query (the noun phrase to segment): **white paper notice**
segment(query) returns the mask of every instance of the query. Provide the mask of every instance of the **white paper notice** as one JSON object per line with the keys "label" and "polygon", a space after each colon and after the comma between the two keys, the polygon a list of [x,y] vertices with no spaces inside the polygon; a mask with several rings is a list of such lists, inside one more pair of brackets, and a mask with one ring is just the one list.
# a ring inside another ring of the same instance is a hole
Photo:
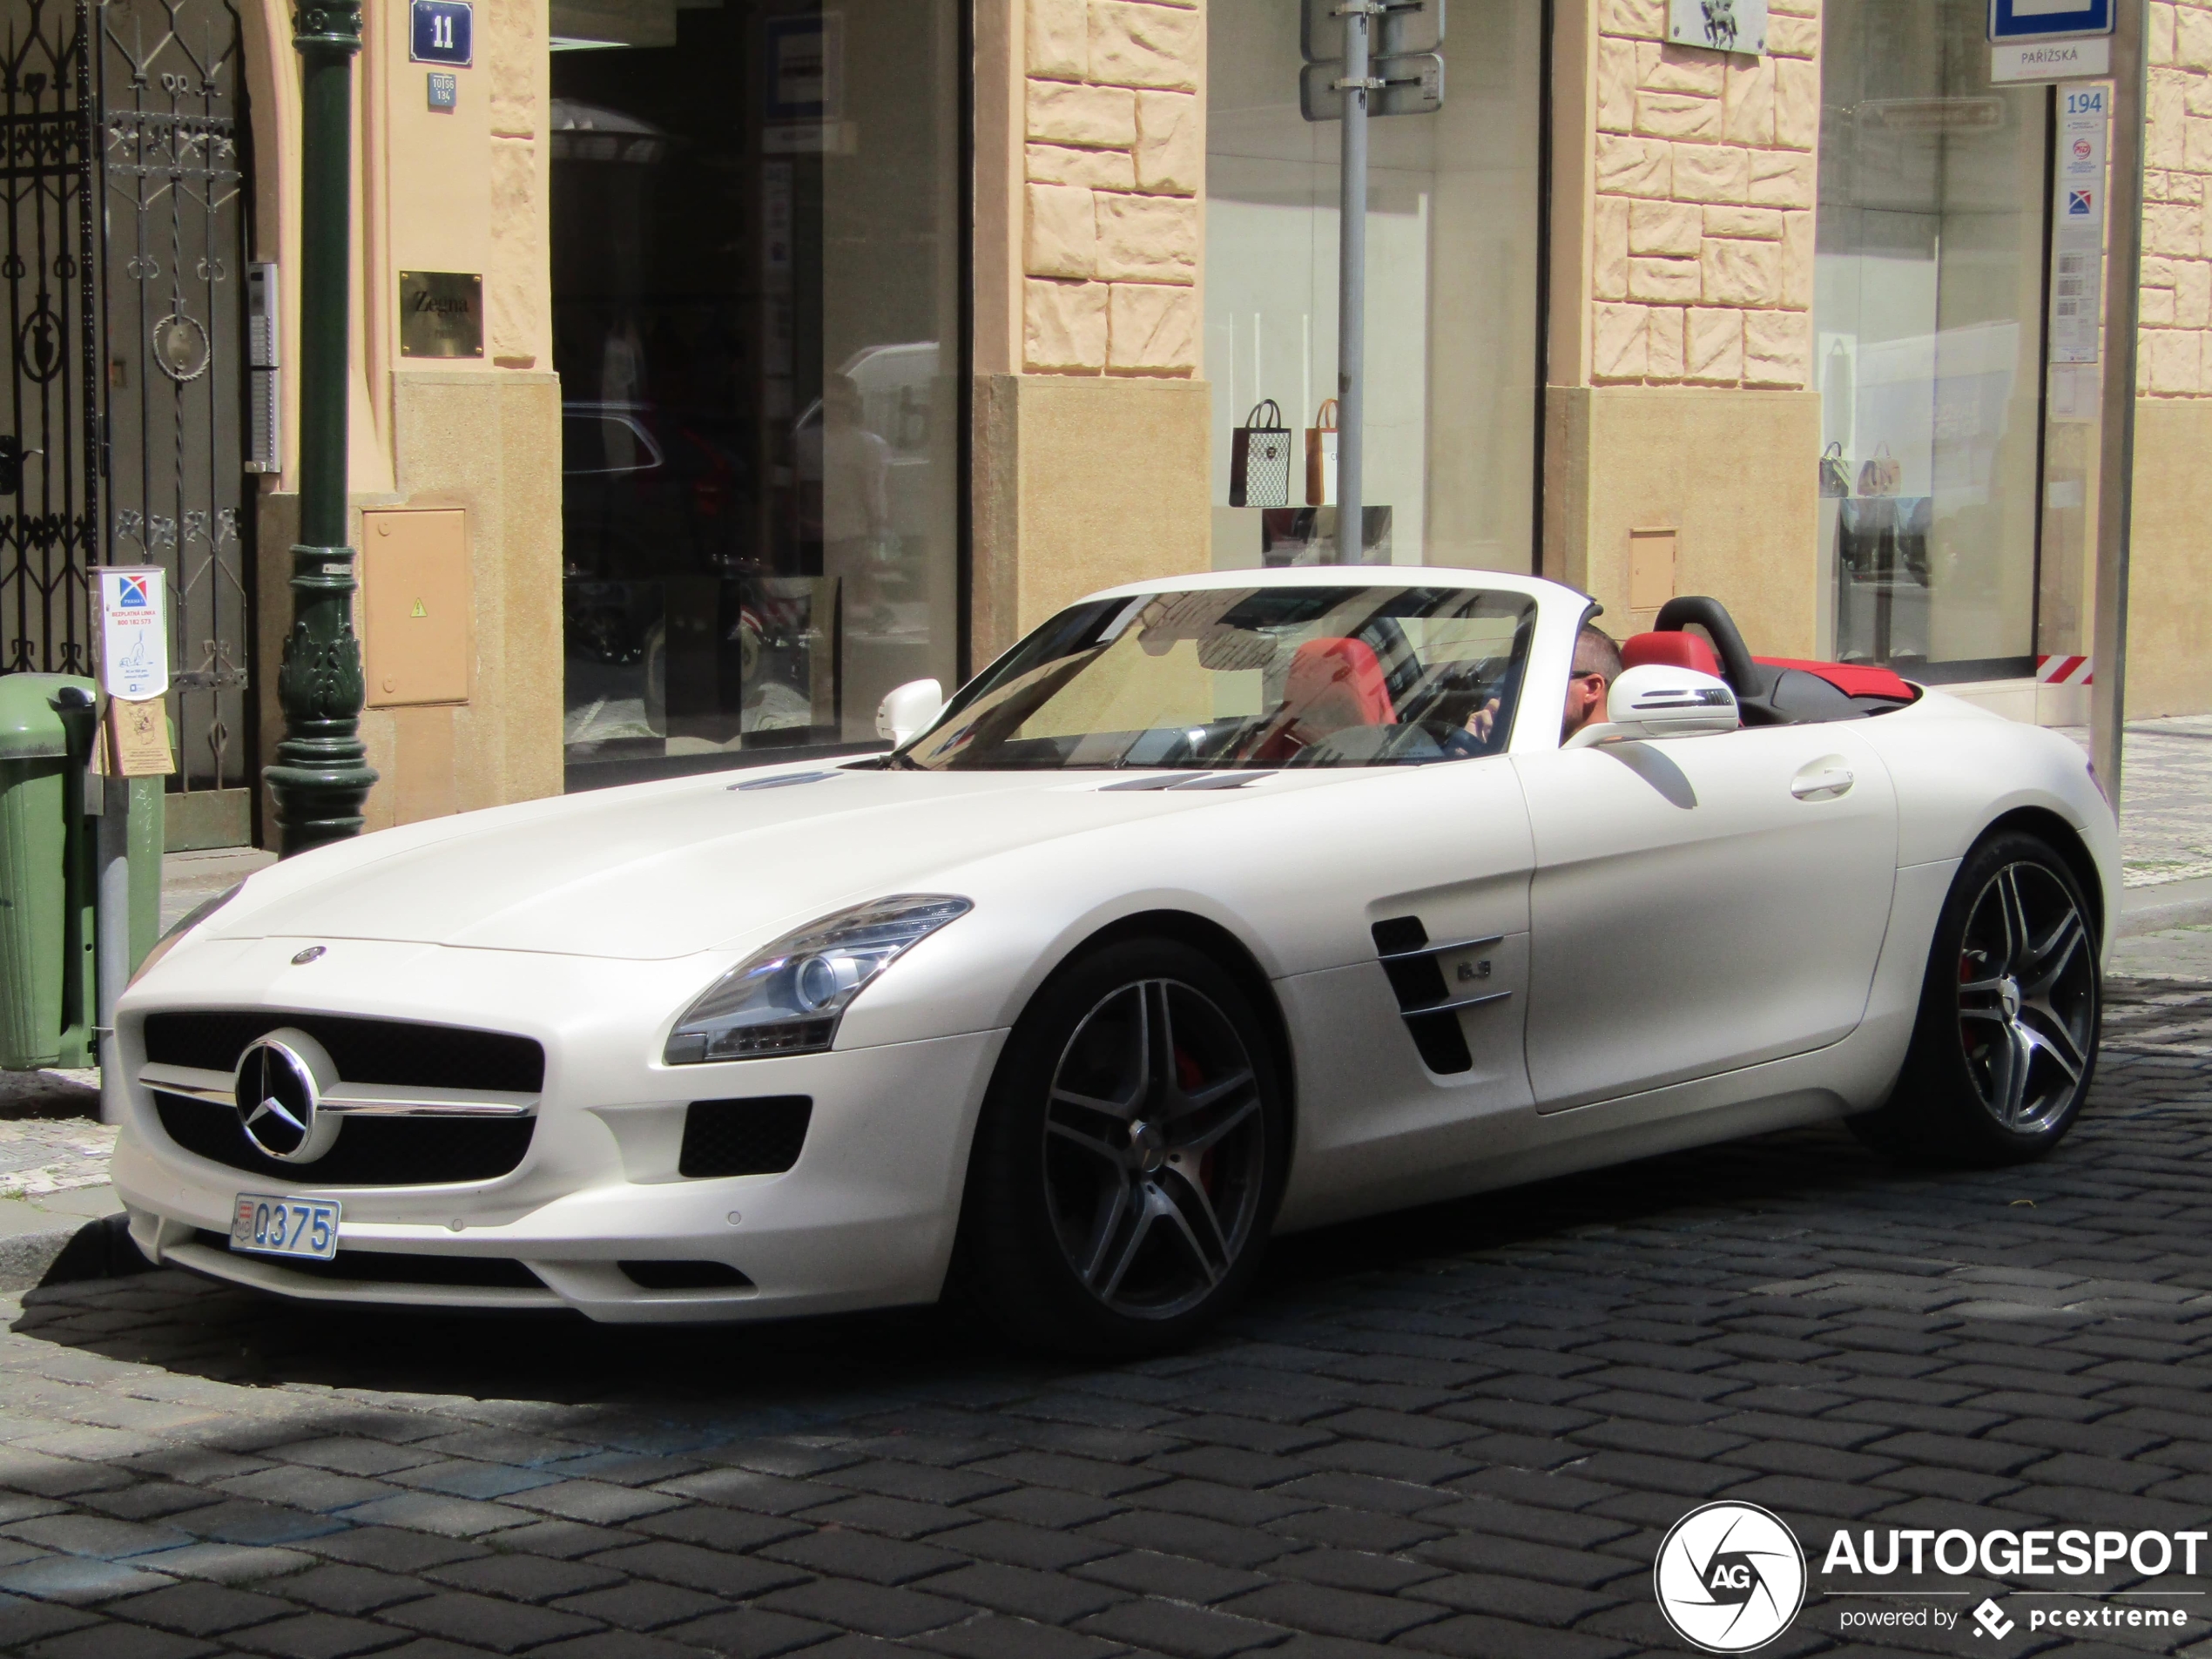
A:
{"label": "white paper notice", "polygon": [[2109,89],[2104,83],[2059,88],[2058,153],[2053,211],[2050,360],[2054,365],[2099,361]]}
{"label": "white paper notice", "polygon": [[98,569],[100,625],[100,676],[102,686],[111,698],[136,702],[164,696],[169,686],[165,611],[165,572],[158,567],[107,567]]}

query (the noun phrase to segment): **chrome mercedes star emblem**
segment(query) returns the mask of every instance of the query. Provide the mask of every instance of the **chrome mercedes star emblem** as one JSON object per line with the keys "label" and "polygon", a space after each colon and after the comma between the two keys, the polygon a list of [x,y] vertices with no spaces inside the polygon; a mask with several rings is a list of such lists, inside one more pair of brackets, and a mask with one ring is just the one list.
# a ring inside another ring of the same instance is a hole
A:
{"label": "chrome mercedes star emblem", "polygon": [[268,1157],[282,1161],[297,1161],[314,1142],[320,1098],[313,1071],[307,1061],[284,1042],[265,1036],[250,1045],[239,1062],[233,1097],[242,1129],[250,1141]]}

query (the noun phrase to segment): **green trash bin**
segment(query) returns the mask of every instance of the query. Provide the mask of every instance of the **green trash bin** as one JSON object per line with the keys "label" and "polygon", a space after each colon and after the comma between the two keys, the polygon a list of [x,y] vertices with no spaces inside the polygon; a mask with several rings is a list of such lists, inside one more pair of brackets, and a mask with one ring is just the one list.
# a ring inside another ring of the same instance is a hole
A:
{"label": "green trash bin", "polygon": [[85,811],[84,772],[98,733],[93,681],[68,676],[19,673],[0,676],[0,1070],[92,1064],[95,1005],[94,827]]}

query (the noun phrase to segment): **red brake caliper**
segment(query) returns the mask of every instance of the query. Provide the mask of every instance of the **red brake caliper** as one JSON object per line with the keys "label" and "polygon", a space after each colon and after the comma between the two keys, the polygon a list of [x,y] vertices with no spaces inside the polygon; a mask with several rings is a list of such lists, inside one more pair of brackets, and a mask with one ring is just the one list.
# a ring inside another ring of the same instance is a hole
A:
{"label": "red brake caliper", "polygon": [[[1187,1050],[1178,1045],[1174,1055],[1178,1086],[1187,1094],[1193,1093],[1202,1086],[1204,1080],[1203,1069]],[[1196,1177],[1211,1198],[1212,1195],[1212,1175],[1213,1149],[1210,1147],[1201,1157]]]}

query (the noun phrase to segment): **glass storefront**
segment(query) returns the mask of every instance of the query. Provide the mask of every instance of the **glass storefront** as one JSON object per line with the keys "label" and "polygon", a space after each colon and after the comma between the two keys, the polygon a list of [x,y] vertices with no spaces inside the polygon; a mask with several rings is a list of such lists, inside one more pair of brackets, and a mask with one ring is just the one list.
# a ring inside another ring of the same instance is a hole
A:
{"label": "glass storefront", "polygon": [[562,381],[566,752],[571,767],[873,740],[876,703],[891,686],[924,676],[955,679],[961,226],[960,33],[954,0],[840,0],[836,10],[786,0],[552,0],[551,210],[555,365]]}
{"label": "glass storefront", "polygon": [[[1452,0],[1446,104],[1439,113],[1372,120],[1367,243],[1366,498],[1372,560],[1524,570],[1534,568],[1543,10],[1523,0]],[[1299,8],[1283,0],[1213,0],[1209,17],[1204,376],[1213,383],[1214,561],[1221,568],[1333,558],[1329,530],[1308,510],[1303,435],[1337,384],[1339,125],[1301,118]],[[1264,399],[1274,399],[1294,432],[1290,509],[1229,508],[1231,433]]]}
{"label": "glass storefront", "polygon": [[2032,673],[2035,651],[2043,403],[2044,315],[2050,89],[1991,84],[1986,0],[1831,0],[1824,9],[1823,103],[1817,223],[1815,374],[1823,399],[1822,537],[1824,628],[1839,660],[1892,663],[1926,678],[1960,681]]}

